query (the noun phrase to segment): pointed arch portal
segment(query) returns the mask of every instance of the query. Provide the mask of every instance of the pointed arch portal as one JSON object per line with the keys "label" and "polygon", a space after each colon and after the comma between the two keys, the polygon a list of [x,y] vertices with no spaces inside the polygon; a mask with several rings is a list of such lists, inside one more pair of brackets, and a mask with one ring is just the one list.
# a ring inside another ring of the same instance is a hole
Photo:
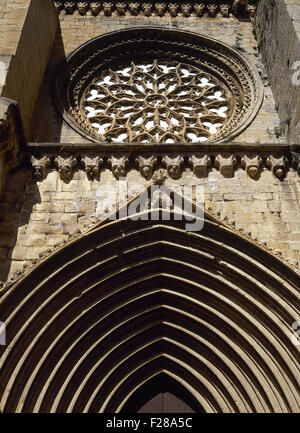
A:
{"label": "pointed arch portal", "polygon": [[196,233],[186,232],[184,221],[133,221],[129,219],[103,222],[50,256],[4,293],[1,302],[1,318],[6,323],[8,347],[1,346],[1,380],[0,387],[1,411],[8,412],[119,412],[141,409],[137,396],[144,405],[160,393],[167,392],[195,412],[296,412],[300,410],[299,379],[299,351],[291,340],[291,325],[298,318],[300,277],[276,257],[206,215],[203,231]]}

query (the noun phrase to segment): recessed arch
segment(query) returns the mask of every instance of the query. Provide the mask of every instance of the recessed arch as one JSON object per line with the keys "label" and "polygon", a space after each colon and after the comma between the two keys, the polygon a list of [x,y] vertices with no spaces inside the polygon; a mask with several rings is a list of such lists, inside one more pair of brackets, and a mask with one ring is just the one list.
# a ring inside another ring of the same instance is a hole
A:
{"label": "recessed arch", "polygon": [[127,395],[132,395],[152,377],[166,371],[190,391],[206,412],[295,412],[299,410],[299,352],[291,341],[291,325],[299,313],[299,276],[280,260],[207,216],[203,230],[198,233],[186,233],[184,221],[132,221],[127,219],[105,222],[55,253],[6,292],[1,300],[1,315],[7,324],[8,351],[1,349],[1,410],[7,412],[88,412],[121,411]]}
{"label": "recessed arch", "polygon": [[133,393],[122,408],[120,413],[151,413],[156,412],[166,413],[170,412],[170,408],[174,409],[174,405],[169,403],[165,395],[168,394],[177,398],[176,412],[183,413],[200,413],[204,411],[200,404],[189,391],[176,380],[167,372],[163,372],[154,376],[137,389],[137,391]]}

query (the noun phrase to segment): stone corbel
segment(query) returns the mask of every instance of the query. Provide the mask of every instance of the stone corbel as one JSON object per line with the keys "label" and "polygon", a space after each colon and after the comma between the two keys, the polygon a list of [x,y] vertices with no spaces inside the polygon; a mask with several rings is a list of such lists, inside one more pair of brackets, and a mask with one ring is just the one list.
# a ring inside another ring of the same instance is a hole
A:
{"label": "stone corbel", "polygon": [[256,11],[256,5],[254,5],[248,4],[247,7],[247,11],[251,21],[254,22]]}
{"label": "stone corbel", "polygon": [[184,161],[184,158],[180,155],[173,155],[171,156],[165,155],[162,160],[163,165],[167,168],[167,171],[170,177],[174,179],[179,179],[181,175],[182,168],[181,168]]}
{"label": "stone corbel", "polygon": [[58,170],[61,180],[67,182],[71,180],[73,175],[73,169],[76,165],[77,164],[77,160],[74,155],[69,155],[67,156],[63,155],[59,155],[55,158],[55,162],[58,168]]}
{"label": "stone corbel", "polygon": [[46,173],[47,169],[50,165],[51,161],[50,156],[46,155],[44,156],[31,156],[31,161],[33,169],[33,176],[36,180],[41,181],[46,178]]}
{"label": "stone corbel", "polygon": [[218,9],[218,5],[213,2],[207,5],[207,7],[208,13],[210,17],[216,17],[216,16]]}
{"label": "stone corbel", "polygon": [[138,15],[140,7],[140,3],[138,2],[130,2],[128,7],[130,12],[131,12],[131,14],[135,16]]}
{"label": "stone corbel", "polygon": [[241,165],[246,171],[249,176],[253,179],[257,178],[259,174],[260,168],[262,164],[262,158],[259,156],[252,156],[244,155],[241,160]]}
{"label": "stone corbel", "polygon": [[229,17],[230,6],[231,5],[227,3],[224,3],[220,4],[220,10],[222,17]]}
{"label": "stone corbel", "polygon": [[152,175],[153,175],[154,167],[157,163],[157,159],[154,155],[149,156],[145,155],[139,155],[135,160],[138,165],[141,175],[145,177],[147,180],[151,179]]}
{"label": "stone corbel", "polygon": [[202,17],[204,14],[205,8],[205,4],[202,2],[198,3],[197,2],[194,6],[195,13],[197,17]]}
{"label": "stone corbel", "polygon": [[181,7],[182,15],[185,17],[189,17],[191,13],[192,9],[192,4],[188,3],[184,3],[186,4],[182,4]]}
{"label": "stone corbel", "polygon": [[176,17],[178,12],[179,6],[179,4],[177,3],[169,3],[168,7],[170,16],[172,17]]}
{"label": "stone corbel", "polygon": [[77,8],[80,15],[85,15],[88,9],[88,5],[89,6],[87,1],[79,1],[77,5]]}
{"label": "stone corbel", "polygon": [[111,2],[103,2],[102,8],[103,8],[104,15],[107,16],[111,16],[113,11],[113,3]]}
{"label": "stone corbel", "polygon": [[98,15],[101,9],[101,4],[99,2],[93,1],[90,4],[90,10],[93,15],[96,16]]}
{"label": "stone corbel", "polygon": [[86,155],[82,157],[81,162],[85,169],[86,174],[89,179],[92,179],[99,176],[100,172],[100,167],[103,163],[103,158],[98,155]]}
{"label": "stone corbel", "polygon": [[65,1],[64,3],[64,7],[67,14],[73,14],[74,10],[75,10],[76,6],[74,2],[75,1]]}
{"label": "stone corbel", "polygon": [[208,155],[198,154],[193,154],[189,159],[189,164],[192,166],[194,174],[199,177],[205,177],[207,176],[208,168],[211,164],[211,159]]}
{"label": "stone corbel", "polygon": [[234,168],[237,164],[236,156],[232,155],[228,156],[222,155],[217,155],[215,159],[215,164],[216,166],[224,177],[233,177]]}
{"label": "stone corbel", "polygon": [[111,166],[112,172],[116,179],[120,179],[121,177],[125,177],[126,171],[126,167],[129,162],[129,160],[127,156],[123,155],[112,155],[112,156],[108,158],[108,162]]}
{"label": "stone corbel", "polygon": [[124,2],[117,2],[116,5],[116,10],[118,15],[123,16],[126,14],[127,4]]}
{"label": "stone corbel", "polygon": [[282,179],[285,175],[286,171],[286,157],[284,156],[277,157],[273,155],[271,155],[267,158],[266,165],[267,167],[271,169],[273,173],[278,179]]}
{"label": "stone corbel", "polygon": [[142,6],[142,10],[144,15],[148,17],[151,16],[152,12],[152,3],[143,3]]}
{"label": "stone corbel", "polygon": [[155,9],[156,15],[161,17],[165,14],[167,7],[166,8],[166,3],[164,2],[159,2],[154,5]]}

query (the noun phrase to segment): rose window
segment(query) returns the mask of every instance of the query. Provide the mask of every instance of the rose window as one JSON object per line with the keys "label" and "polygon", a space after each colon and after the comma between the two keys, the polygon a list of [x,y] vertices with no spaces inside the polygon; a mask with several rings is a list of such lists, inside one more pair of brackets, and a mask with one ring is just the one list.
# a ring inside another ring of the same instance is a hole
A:
{"label": "rose window", "polygon": [[197,34],[176,30],[143,27],[123,30],[94,38],[75,50],[60,67],[56,74],[53,90],[54,99],[57,107],[66,122],[81,135],[90,141],[107,145],[150,144],[200,144],[220,143],[236,136],[250,124],[256,115],[263,99],[263,89],[258,75],[241,55],[225,44]]}
{"label": "rose window", "polygon": [[217,135],[230,114],[230,106],[229,102],[233,95],[217,80],[195,67],[175,62],[167,62],[155,60],[151,63],[134,63],[105,71],[89,86],[84,94],[86,116],[101,140],[109,140],[117,142],[167,143],[182,142],[204,142]]}

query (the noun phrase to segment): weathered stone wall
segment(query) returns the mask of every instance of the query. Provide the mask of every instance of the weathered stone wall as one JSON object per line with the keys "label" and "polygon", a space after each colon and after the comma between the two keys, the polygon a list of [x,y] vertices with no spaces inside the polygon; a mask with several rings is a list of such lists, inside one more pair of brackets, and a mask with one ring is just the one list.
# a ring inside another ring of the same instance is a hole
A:
{"label": "weathered stone wall", "polygon": [[256,19],[256,30],[260,51],[269,73],[269,78],[281,121],[282,127],[285,128],[287,138],[291,144],[300,143],[300,63],[300,0],[260,0],[258,7]]}
{"label": "weathered stone wall", "polygon": [[[38,258],[57,245],[63,244],[93,221],[97,214],[97,210],[106,198],[99,192],[104,185],[116,185],[117,182],[108,168],[101,171],[100,180],[89,181],[83,171],[77,171],[69,183],[63,182],[56,171],[51,171],[43,182],[37,182],[32,179],[32,170],[28,167],[15,169],[9,178],[6,193],[0,207],[0,280],[4,281],[18,270],[22,270],[24,265]],[[127,17],[125,18],[60,15],[60,28],[57,32],[49,66],[35,112],[32,139],[37,142],[81,143],[87,141],[62,122],[51,100],[50,87],[53,72],[58,63],[69,53],[85,41],[100,34],[124,28],[145,25],[157,25],[194,31],[220,40],[239,50],[259,71],[264,83],[264,102],[258,115],[250,127],[235,140],[247,143],[279,143],[283,141],[283,137],[276,138],[275,129],[280,123],[271,89],[259,54],[252,24],[232,18],[223,19],[219,18],[157,18]],[[300,181],[297,172],[291,169],[283,182],[279,180],[266,168],[258,180],[251,179],[242,169],[238,169],[232,178],[224,178],[216,169],[212,170],[207,178],[201,179],[194,176],[190,170],[186,169],[179,181],[168,180],[166,184],[201,184],[205,187],[206,209],[216,214],[222,220],[235,224],[236,229],[251,233],[251,237],[259,242],[265,242],[267,248],[281,251],[284,257],[299,266],[300,234],[300,218],[299,205]],[[128,173],[129,184],[138,184],[141,188],[145,185],[145,181],[136,170],[131,169]],[[28,42],[23,47],[24,56],[31,56]],[[27,88],[23,88],[23,95],[26,101]],[[38,70],[38,81],[42,76],[42,69]],[[26,83],[30,72],[29,68],[26,72]],[[270,67],[269,78],[274,79]],[[28,93],[28,99],[33,98],[33,93]],[[54,26],[48,31],[52,34]]]}
{"label": "weathered stone wall", "polygon": [[280,124],[272,93],[268,83],[266,73],[259,54],[253,30],[253,23],[241,21],[233,17],[224,19],[220,18],[204,18],[191,17],[187,18],[153,17],[100,17],[60,14],[60,30],[57,35],[53,52],[52,63],[49,67],[47,76],[37,106],[32,139],[37,142],[81,143],[88,141],[71,129],[67,124],[63,123],[52,102],[50,91],[51,82],[56,67],[58,63],[80,45],[92,38],[105,33],[132,27],[154,25],[169,28],[191,31],[214,38],[235,48],[258,70],[264,84],[264,100],[260,111],[256,118],[249,128],[236,138],[235,141],[256,143],[275,142],[282,142],[281,137],[277,138],[275,128]]}
{"label": "weathered stone wall", "polygon": [[0,87],[2,91],[1,95],[18,102],[26,138],[30,137],[32,125],[32,118],[37,99],[43,80],[44,74],[50,55],[58,24],[56,12],[53,2],[49,0],[16,0],[14,1],[7,1],[4,6],[0,9],[0,26],[2,32],[0,52],[0,66],[2,73]]}
{"label": "weathered stone wall", "polygon": [[[84,171],[75,172],[73,179],[68,184],[61,180],[57,171],[51,171],[43,182],[32,181],[31,170],[19,169],[11,175],[4,201],[0,205],[1,218],[0,231],[1,246],[0,250],[1,270],[0,279],[5,281],[8,275],[22,269],[24,264],[38,258],[57,245],[62,245],[78,232],[83,231],[100,217],[99,210],[105,207],[103,201],[109,202],[109,188],[117,188],[117,181],[107,168],[100,173],[100,180],[89,181]],[[284,258],[293,262],[298,267],[300,263],[300,210],[299,206],[300,180],[297,173],[291,169],[283,182],[279,180],[266,168],[258,181],[249,178],[244,170],[238,169],[232,178],[224,178],[215,168],[210,172],[208,178],[199,179],[187,168],[179,180],[168,179],[165,185],[203,185],[205,193],[205,208],[226,223],[233,225],[244,233],[250,233],[252,239],[265,244],[266,248],[282,252]],[[132,169],[127,173],[128,185],[142,189],[148,184],[137,171]]]}

